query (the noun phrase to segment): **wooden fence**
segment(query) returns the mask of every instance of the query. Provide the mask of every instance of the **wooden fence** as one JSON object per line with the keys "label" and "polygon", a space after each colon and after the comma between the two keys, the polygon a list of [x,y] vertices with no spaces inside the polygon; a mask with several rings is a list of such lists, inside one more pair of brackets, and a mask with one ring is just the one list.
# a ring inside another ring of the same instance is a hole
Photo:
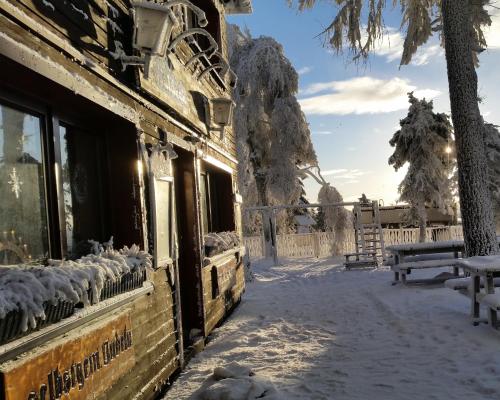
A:
{"label": "wooden fence", "polygon": [[[303,234],[291,234],[277,235],[278,257],[302,258],[309,257],[328,257],[332,255],[332,244],[335,243],[337,248],[340,248],[342,254],[354,252],[355,246],[354,230],[348,231],[341,245],[335,242],[335,235],[331,232],[319,232]],[[418,242],[419,234],[419,228],[411,228],[407,229],[383,229],[385,246],[394,244],[411,243]],[[426,242],[437,241],[463,239],[462,226],[449,226],[447,227],[439,227],[427,228],[426,233]],[[250,237],[244,237],[244,244],[247,248],[247,252],[251,258],[260,258],[264,256],[264,248],[265,248],[263,236],[252,236]]]}

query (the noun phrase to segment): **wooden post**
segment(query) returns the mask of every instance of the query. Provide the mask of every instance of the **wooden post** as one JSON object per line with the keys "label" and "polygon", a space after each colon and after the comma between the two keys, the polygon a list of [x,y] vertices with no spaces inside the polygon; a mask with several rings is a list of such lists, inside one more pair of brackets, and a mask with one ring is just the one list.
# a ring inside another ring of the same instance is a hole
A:
{"label": "wooden post", "polygon": [[471,300],[471,316],[473,320],[474,325],[477,325],[479,323],[480,313],[480,305],[477,300],[477,296],[480,291],[480,276],[472,273],[472,281],[470,289],[471,293],[470,292]]}
{"label": "wooden post", "polygon": [[276,222],[276,210],[272,209],[269,221],[270,223],[271,240],[272,246],[272,255],[274,263],[274,265],[278,265],[279,262],[278,257],[277,241]]}

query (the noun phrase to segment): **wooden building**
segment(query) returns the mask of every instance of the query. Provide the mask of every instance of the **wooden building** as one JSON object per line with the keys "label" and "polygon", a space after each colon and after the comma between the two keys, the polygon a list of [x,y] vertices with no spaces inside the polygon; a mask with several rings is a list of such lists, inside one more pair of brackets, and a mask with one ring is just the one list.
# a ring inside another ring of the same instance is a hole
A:
{"label": "wooden building", "polygon": [[[54,323],[49,323],[0,344],[0,399],[154,399],[189,356],[236,305],[244,291],[243,250],[236,239],[241,236],[240,211],[241,196],[237,192],[235,139],[231,127],[231,94],[236,78],[228,66],[224,14],[251,12],[250,0],[171,0],[167,1],[93,0],[0,0],[0,264],[20,264],[85,254],[89,239],[103,242],[113,236],[115,247],[136,244],[153,255],[154,268],[147,270],[145,281],[95,304],[83,307]],[[233,243],[216,254],[206,243],[220,232],[232,232]],[[4,319],[3,331],[13,325]]]}
{"label": "wooden building", "polygon": [[[411,207],[405,203],[400,205],[388,206],[379,206],[380,217],[380,221],[383,228],[399,228],[412,226],[408,221],[407,215]],[[456,209],[450,210],[453,213],[447,213],[436,208],[427,207],[427,222],[429,227],[456,225],[457,223],[457,214]],[[361,209],[362,213],[362,223],[368,224],[372,219],[372,210],[369,208],[363,208],[363,205]]]}

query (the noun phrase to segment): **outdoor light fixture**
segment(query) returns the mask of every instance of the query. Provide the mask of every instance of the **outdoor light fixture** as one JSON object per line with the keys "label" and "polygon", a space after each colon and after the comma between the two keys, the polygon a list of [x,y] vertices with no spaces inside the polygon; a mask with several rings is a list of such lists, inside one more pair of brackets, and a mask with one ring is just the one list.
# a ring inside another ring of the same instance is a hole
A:
{"label": "outdoor light fixture", "polygon": [[[205,99],[206,113],[206,123],[209,130],[216,130],[220,131],[220,137],[222,140],[223,136],[225,127],[231,124],[231,121],[235,104],[231,99],[225,98],[214,98],[207,101]],[[212,122],[219,126],[214,128],[211,123]]]}
{"label": "outdoor light fixture", "polygon": [[172,7],[182,5],[189,7],[198,17],[198,25],[202,27],[206,26],[208,22],[206,15],[202,10],[191,3],[187,0],[174,0],[164,3],[155,3],[147,1],[132,1],[132,7],[131,14],[134,20],[133,43],[133,47],[142,53],[142,57],[122,55],[121,59],[123,64],[124,68],[128,65],[145,65],[145,75],[147,76],[149,68],[150,57],[154,55],[163,57],[164,56],[174,28],[178,23],[177,18],[172,10]]}
{"label": "outdoor light fixture", "polygon": [[445,152],[447,154],[451,154],[452,150],[452,148],[448,145],[447,147],[446,145]]}
{"label": "outdoor light fixture", "polygon": [[213,120],[217,125],[221,126],[225,126],[230,125],[234,107],[235,103],[231,99],[225,98],[215,98],[210,100],[212,107],[212,114]]}

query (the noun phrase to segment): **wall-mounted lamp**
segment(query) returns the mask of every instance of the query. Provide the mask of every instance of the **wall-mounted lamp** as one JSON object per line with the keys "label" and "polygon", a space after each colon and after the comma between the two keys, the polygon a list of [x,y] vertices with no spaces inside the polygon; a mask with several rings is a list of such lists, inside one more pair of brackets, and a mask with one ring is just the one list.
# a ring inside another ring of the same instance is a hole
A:
{"label": "wall-mounted lamp", "polygon": [[231,124],[232,115],[235,103],[231,99],[225,98],[215,98],[210,100],[212,107],[212,112],[213,120],[217,125],[222,126],[226,126]]}
{"label": "wall-mounted lamp", "polygon": [[121,58],[124,68],[129,65],[144,65],[146,79],[148,74],[151,55],[164,56],[174,28],[178,23],[177,18],[171,8],[179,5],[184,5],[190,8],[198,17],[198,25],[202,27],[206,26],[208,22],[206,15],[202,10],[191,3],[187,0],[174,0],[164,3],[155,3],[147,1],[132,1],[132,7],[131,14],[134,20],[133,47],[141,52],[143,56],[131,56],[123,55]]}
{"label": "wall-mounted lamp", "polygon": [[[209,100],[205,102],[206,110],[206,123],[209,130],[220,131],[220,139],[223,139],[224,131],[225,127],[231,124],[232,117],[235,104],[231,99],[225,98],[214,98]],[[219,127],[213,127],[211,122],[215,123]]]}

